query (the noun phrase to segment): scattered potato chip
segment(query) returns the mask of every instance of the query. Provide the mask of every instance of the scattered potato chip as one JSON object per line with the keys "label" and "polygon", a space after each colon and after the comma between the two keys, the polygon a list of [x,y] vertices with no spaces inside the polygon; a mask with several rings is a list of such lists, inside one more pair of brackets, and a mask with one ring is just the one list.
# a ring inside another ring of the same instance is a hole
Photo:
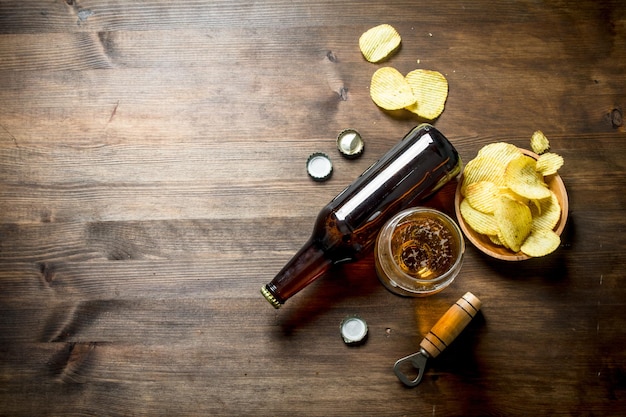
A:
{"label": "scattered potato chip", "polygon": [[507,186],[516,193],[524,197],[531,199],[541,199],[550,197],[550,193],[541,176],[536,170],[536,160],[526,155],[523,155],[510,161],[505,170],[505,181]]}
{"label": "scattered potato chip", "polygon": [[540,230],[538,231],[533,231],[524,242],[521,246],[521,251],[526,254],[533,257],[541,257],[553,252],[559,247],[561,241],[559,236],[553,230]]}
{"label": "scattered potato chip", "polygon": [[563,158],[559,155],[554,153],[548,152],[549,153],[544,153],[538,157],[536,164],[536,169],[541,175],[545,176],[555,174],[562,166],[564,162]]}
{"label": "scattered potato chip", "polygon": [[399,71],[391,67],[382,67],[373,74],[370,87],[370,94],[373,101],[380,107],[387,110],[397,110],[409,106],[415,102],[415,98],[412,90],[405,78]]}
{"label": "scattered potato chip", "polygon": [[460,205],[461,214],[471,228],[479,233],[489,235],[496,235],[498,231],[497,224],[493,215],[480,212],[472,207],[466,199],[463,199]]}
{"label": "scattered potato chip", "polygon": [[500,233],[498,236],[502,242],[514,252],[518,252],[522,244],[531,232],[532,222],[532,217],[529,207],[520,202],[505,195],[499,197],[494,212],[494,217]]}
{"label": "scattered potato chip", "polygon": [[494,212],[495,203],[500,193],[500,188],[492,182],[486,181],[477,181],[479,182],[474,182],[468,185],[466,189],[466,198],[471,206],[482,213],[490,214]]}
{"label": "scattered potato chip", "polygon": [[388,24],[382,24],[365,31],[359,39],[359,46],[362,53],[366,60],[373,63],[381,61],[397,50],[401,42],[401,37],[394,27]]}
{"label": "scattered potato chip", "polygon": [[550,149],[549,141],[545,135],[540,131],[535,131],[532,136],[530,142],[533,152],[540,155]]}
{"label": "scattered potato chip", "polygon": [[[399,72],[393,68],[387,68],[380,74],[377,70],[372,78],[370,88],[370,95],[373,101],[380,107],[387,110],[398,110],[403,108],[416,114],[424,120],[431,121],[437,118],[443,112],[448,93],[448,82],[444,75],[437,71],[420,69],[409,72],[401,83],[398,76]],[[382,24],[369,29],[359,37],[359,48],[366,60],[374,63],[382,61],[388,57],[398,49],[402,41],[401,37],[395,28],[388,24]]]}
{"label": "scattered potato chip", "polygon": [[550,190],[551,197],[549,198],[541,200],[538,203],[540,207],[539,211],[533,218],[533,223],[532,227],[533,231],[544,229],[547,230],[552,230],[559,222],[561,214],[561,208],[558,200],[555,194]]}
{"label": "scattered potato chip", "polygon": [[408,73],[405,78],[411,87],[416,100],[415,104],[405,107],[410,111],[416,114],[423,119],[432,120],[436,119],[443,112],[445,103],[448,95],[448,83],[445,77],[439,72],[430,70],[418,69]]}

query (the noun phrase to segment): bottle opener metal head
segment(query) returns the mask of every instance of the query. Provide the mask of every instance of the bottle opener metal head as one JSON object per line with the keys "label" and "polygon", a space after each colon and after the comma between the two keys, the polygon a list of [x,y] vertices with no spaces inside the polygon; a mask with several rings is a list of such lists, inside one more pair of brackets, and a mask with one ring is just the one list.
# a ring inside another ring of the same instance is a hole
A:
{"label": "bottle opener metal head", "polygon": [[[403,383],[407,386],[412,387],[417,386],[421,381],[424,374],[428,355],[425,351],[421,350],[418,352],[400,359],[395,363],[393,368],[395,373],[402,383]],[[408,366],[412,366],[417,372],[417,376],[412,380],[404,371]]]}
{"label": "bottle opener metal head", "polygon": [[[402,383],[410,387],[417,386],[421,381],[423,377],[427,360],[438,356],[461,332],[478,312],[481,306],[481,301],[475,296],[471,292],[467,292],[463,297],[456,301],[437,322],[420,344],[420,351],[397,361],[394,366],[394,371]],[[417,371],[417,378],[411,379],[402,371],[406,368],[407,364],[413,366]]]}

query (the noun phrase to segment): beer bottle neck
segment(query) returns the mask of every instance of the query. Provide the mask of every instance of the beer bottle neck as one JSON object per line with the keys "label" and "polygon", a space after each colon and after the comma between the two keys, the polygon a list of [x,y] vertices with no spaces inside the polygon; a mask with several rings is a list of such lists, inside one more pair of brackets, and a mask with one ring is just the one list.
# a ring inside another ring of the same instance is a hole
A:
{"label": "beer bottle neck", "polygon": [[333,262],[325,256],[324,251],[316,245],[311,238],[292,258],[275,277],[270,283],[261,288],[261,292],[265,297],[275,308],[279,308],[285,301],[315,280],[330,268]]}

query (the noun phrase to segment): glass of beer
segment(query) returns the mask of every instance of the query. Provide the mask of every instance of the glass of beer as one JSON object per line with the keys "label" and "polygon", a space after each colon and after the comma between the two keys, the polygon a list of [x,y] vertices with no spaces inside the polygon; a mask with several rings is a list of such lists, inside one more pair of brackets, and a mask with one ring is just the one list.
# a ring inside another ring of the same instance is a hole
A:
{"label": "glass of beer", "polygon": [[437,293],[447,287],[459,273],[462,264],[465,246],[460,228],[450,217],[440,211],[423,207],[416,207],[402,211],[393,217],[384,225],[379,234],[375,246],[375,264],[378,277],[388,290],[396,294],[406,296],[425,296]]}

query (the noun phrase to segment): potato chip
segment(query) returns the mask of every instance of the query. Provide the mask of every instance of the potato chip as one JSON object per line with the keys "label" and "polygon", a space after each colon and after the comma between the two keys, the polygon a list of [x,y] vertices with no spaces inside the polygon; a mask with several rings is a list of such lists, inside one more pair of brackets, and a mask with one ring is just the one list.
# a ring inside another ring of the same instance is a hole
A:
{"label": "potato chip", "polygon": [[479,233],[489,235],[497,235],[498,229],[494,216],[490,214],[483,213],[473,208],[469,203],[467,199],[463,199],[460,205],[460,211],[463,218],[472,229]]}
{"label": "potato chip", "polygon": [[412,90],[405,78],[399,71],[391,67],[382,67],[373,74],[370,87],[370,95],[375,104],[384,109],[389,110],[397,110],[409,106],[415,102],[415,98]]}
{"label": "potato chip", "polygon": [[550,191],[550,198],[539,200],[540,209],[533,217],[532,231],[544,229],[547,230],[552,230],[559,222],[561,214],[561,208],[555,192]]}
{"label": "potato chip", "polygon": [[531,138],[530,144],[532,149],[535,153],[540,155],[550,149],[549,141],[545,135],[540,131],[535,131]]}
{"label": "potato chip", "polygon": [[499,195],[505,195],[526,205],[530,205],[529,204],[531,200],[525,197],[521,196],[510,189],[506,187],[500,187],[499,190]]}
{"label": "potato chip", "polygon": [[500,161],[490,156],[478,156],[466,164],[463,173],[463,182],[461,192],[465,197],[466,191],[468,185],[479,181],[486,181],[491,182],[498,186],[505,186],[504,176],[506,167],[507,166]]}
{"label": "potato chip", "polygon": [[542,211],[541,201],[548,201],[548,199],[544,199],[540,200],[529,199],[528,202],[529,207],[531,211],[531,215],[533,216],[533,219],[537,216],[541,215]]}
{"label": "potato chip", "polygon": [[539,257],[544,256],[553,252],[558,248],[561,242],[560,237],[553,230],[541,230],[537,231],[533,231],[524,242],[521,247],[521,251],[526,254],[533,257]]}
{"label": "potato chip", "polygon": [[532,223],[532,217],[529,207],[520,202],[505,195],[501,195],[497,201],[494,212],[494,217],[499,230],[498,236],[506,246],[515,252],[519,251],[522,244],[531,231]]}
{"label": "potato chip", "polygon": [[536,164],[536,169],[541,175],[545,176],[555,174],[561,167],[564,163],[563,159],[560,155],[553,153],[548,152],[543,154],[538,157]]}
{"label": "potato chip", "polygon": [[427,120],[434,120],[443,112],[445,103],[448,95],[448,83],[445,77],[439,72],[430,70],[418,69],[408,73],[405,78],[411,87],[416,100],[415,104],[405,107],[410,111]]}
{"label": "potato chip", "polygon": [[388,24],[382,24],[368,30],[361,35],[359,39],[359,46],[362,53],[366,60],[373,63],[381,61],[397,50],[401,43],[401,37],[394,27]]}
{"label": "potato chip", "polygon": [[494,244],[498,246],[504,246],[503,242],[500,239],[497,235],[487,235],[490,241]]}
{"label": "potato chip", "polygon": [[498,233],[495,237],[494,236],[495,240],[499,241],[501,245],[507,249],[511,249],[510,248],[504,240],[502,231],[499,229],[498,228]]}
{"label": "potato chip", "polygon": [[487,181],[477,181],[479,182],[474,182],[468,185],[466,189],[466,198],[471,206],[480,212],[489,214],[493,213],[496,201],[500,193],[500,188],[494,183]]}
{"label": "potato chip", "polygon": [[504,142],[497,142],[486,145],[480,149],[477,155],[478,157],[483,156],[491,157],[498,160],[506,166],[510,161],[522,155],[522,152],[514,145]]}
{"label": "potato chip", "polygon": [[505,180],[507,187],[516,193],[524,197],[531,199],[541,199],[550,197],[550,192],[543,180],[543,178],[536,170],[536,162],[533,158],[523,155],[510,161],[505,170]]}

